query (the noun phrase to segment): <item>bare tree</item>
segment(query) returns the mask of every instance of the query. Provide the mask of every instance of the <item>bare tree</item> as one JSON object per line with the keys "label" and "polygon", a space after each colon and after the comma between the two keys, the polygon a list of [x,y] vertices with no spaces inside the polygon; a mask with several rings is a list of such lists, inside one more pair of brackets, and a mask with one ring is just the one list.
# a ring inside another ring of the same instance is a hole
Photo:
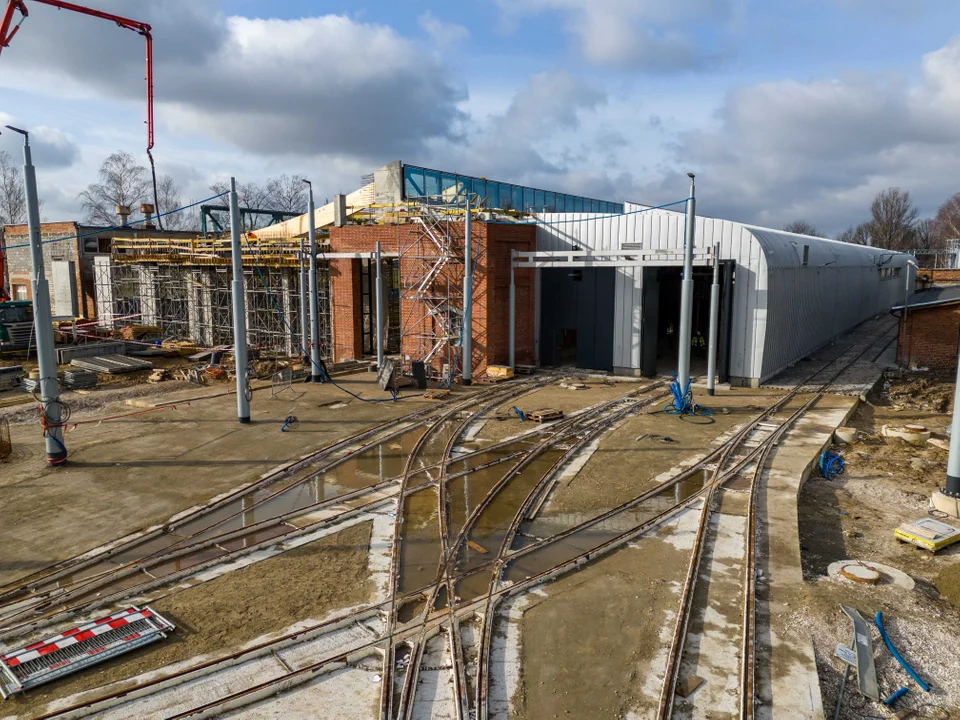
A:
{"label": "bare tree", "polygon": [[870,235],[874,246],[896,251],[910,250],[915,242],[915,230],[919,212],[913,204],[909,193],[898,188],[891,188],[878,194],[871,207],[872,218],[869,222]]}
{"label": "bare tree", "polygon": [[[170,212],[181,206],[181,199],[179,187],[173,177],[169,175],[164,175],[159,179],[157,188],[159,205],[156,209],[158,214]],[[186,210],[164,215],[162,222],[165,229],[174,231],[188,229],[189,222],[186,217]]]}
{"label": "bare tree", "polygon": [[90,184],[79,196],[88,222],[114,226],[116,219],[116,206],[129,206],[134,214],[138,213],[139,205],[147,199],[150,182],[146,168],[138,164],[133,156],[125,152],[118,152],[112,154],[105,159],[99,170],[100,182]]}
{"label": "bare tree", "polygon": [[932,231],[939,241],[945,244],[947,240],[960,239],[960,193],[957,193],[941,205],[933,221]]}
{"label": "bare tree", "polygon": [[800,219],[791,222],[784,226],[783,230],[787,232],[817,237],[825,237],[816,227],[804,220]]}
{"label": "bare tree", "polygon": [[838,235],[836,239],[843,242],[860,245],[871,245],[870,223],[866,222],[856,226],[852,226]]}
{"label": "bare tree", "polygon": [[19,167],[15,165],[9,153],[5,151],[0,151],[0,225],[25,223],[27,218],[25,192],[22,175]]}
{"label": "bare tree", "polygon": [[267,181],[266,188],[268,192],[268,207],[272,209],[294,212],[306,212],[307,198],[307,186],[303,181],[303,177],[299,175],[288,176],[282,175]]}
{"label": "bare tree", "polygon": [[[240,183],[237,187],[239,206],[243,208],[268,210],[273,209],[286,209],[277,206],[273,199],[273,193],[270,188],[282,178],[268,180],[263,186],[257,183]],[[273,221],[269,215],[248,215],[243,218],[244,230],[254,230],[267,225]],[[230,188],[228,181],[218,181],[209,186],[210,191],[219,194],[228,192]],[[217,213],[219,221],[224,227],[229,227],[229,218],[227,213]],[[228,197],[221,198],[224,205],[228,205]],[[287,179],[286,184],[292,184],[291,180]]]}

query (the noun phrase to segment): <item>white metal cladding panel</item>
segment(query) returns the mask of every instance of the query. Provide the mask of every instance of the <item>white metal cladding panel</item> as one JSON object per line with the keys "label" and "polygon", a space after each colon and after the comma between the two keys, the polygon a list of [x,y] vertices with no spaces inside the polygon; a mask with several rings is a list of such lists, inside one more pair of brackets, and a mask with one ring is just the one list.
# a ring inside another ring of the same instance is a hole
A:
{"label": "white metal cladding panel", "polygon": [[642,306],[642,290],[643,268],[632,267],[630,268],[618,268],[616,272],[613,366],[623,368],[641,368]]}
{"label": "white metal cladding panel", "polygon": [[[734,294],[730,374],[735,377],[760,378],[764,318],[766,314],[766,267],[763,253],[757,239],[741,224],[710,218],[696,218],[695,247],[710,247],[720,243],[720,258],[735,261],[737,265],[736,288]],[[638,242],[651,249],[675,249],[684,247],[685,213],[657,210],[611,217],[562,214],[543,215],[537,229],[537,250],[564,250],[576,245],[582,249],[599,250],[618,250],[623,242]],[[641,280],[636,275],[633,284],[626,281],[627,276],[618,271],[615,329],[614,364],[620,367],[640,368],[641,302]],[[632,318],[633,331],[626,333],[627,317]],[[631,363],[620,365],[619,361],[626,360],[628,344]],[[629,306],[634,312],[625,311]]]}

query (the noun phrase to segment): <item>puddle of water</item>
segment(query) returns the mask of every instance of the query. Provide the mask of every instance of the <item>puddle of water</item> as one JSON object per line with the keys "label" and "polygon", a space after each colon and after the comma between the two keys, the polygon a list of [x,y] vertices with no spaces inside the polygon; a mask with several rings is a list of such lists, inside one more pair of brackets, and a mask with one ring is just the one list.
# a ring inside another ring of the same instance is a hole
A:
{"label": "puddle of water", "polygon": [[455,584],[455,592],[457,605],[463,605],[487,594],[491,578],[491,569],[487,568],[473,573],[458,580]]}
{"label": "puddle of water", "polygon": [[409,600],[398,607],[397,612],[397,620],[401,623],[407,623],[420,616],[426,608],[426,597],[422,596],[418,596]]}
{"label": "puddle of water", "polygon": [[446,448],[464,419],[457,414],[441,423],[434,428],[429,437],[423,445],[410,471],[415,472],[439,463],[443,461]]}
{"label": "puddle of water", "polygon": [[100,597],[142,584],[150,581],[153,579],[140,570],[124,578],[112,582],[109,586],[101,588],[79,596],[70,601],[73,605],[89,603]]}
{"label": "puddle of water", "polygon": [[[576,532],[561,540],[508,563],[504,573],[504,579],[516,582],[545,571],[556,565],[567,561],[612,539],[653,518],[691,496],[702,487],[706,476],[703,472],[658,493],[639,505],[619,513],[595,525]],[[543,537],[549,537],[588,519],[573,514],[568,516],[539,517],[521,530],[527,534]],[[515,547],[530,544],[531,539],[518,537]]]}
{"label": "puddle of water", "polygon": [[554,448],[545,452],[532,461],[518,474],[512,477],[481,513],[468,534],[467,538],[473,545],[464,542],[458,550],[457,567],[459,571],[468,571],[493,558],[497,553],[516,514],[531,491],[556,462],[563,456],[564,450]]}
{"label": "puddle of water", "polygon": [[279,537],[287,533],[291,532],[293,528],[283,523],[272,526],[222,542],[217,544],[230,552],[253,546],[259,543]]}
{"label": "puddle of water", "polygon": [[440,611],[446,609],[448,606],[447,585],[443,584],[438,591],[433,607],[433,611]]}
{"label": "puddle of water", "polygon": [[151,575],[160,578],[189,568],[204,562],[224,556],[226,553],[219,548],[212,546],[156,565],[147,567]]}
{"label": "puddle of water", "polygon": [[[383,481],[401,476],[407,457],[425,430],[420,426],[393,439],[377,445],[347,460],[329,471],[298,481],[265,502],[263,500],[276,492],[276,487],[262,488],[227,504],[210,515],[198,518],[178,528],[178,533],[202,532],[193,539],[199,540],[239,529],[362,489],[374,486]],[[203,531],[208,525],[219,520],[224,521],[216,527]],[[231,515],[237,516],[225,521]]]}
{"label": "puddle of water", "polygon": [[518,441],[502,447],[487,451],[463,460],[457,460],[450,463],[448,467],[448,473],[452,475],[492,462],[499,460],[526,449],[533,447],[535,443]]}
{"label": "puddle of water", "polygon": [[438,487],[428,487],[410,494],[404,499],[403,514],[403,521],[400,528],[400,560],[398,590],[402,594],[421,588],[433,583],[436,578],[441,552],[438,509]]}

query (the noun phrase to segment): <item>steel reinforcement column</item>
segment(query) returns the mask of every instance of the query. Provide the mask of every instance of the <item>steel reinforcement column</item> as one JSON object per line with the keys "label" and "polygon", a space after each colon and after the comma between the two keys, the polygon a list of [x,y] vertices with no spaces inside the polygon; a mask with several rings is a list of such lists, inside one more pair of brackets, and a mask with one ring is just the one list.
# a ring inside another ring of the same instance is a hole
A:
{"label": "steel reinforcement column", "polygon": [[720,291],[719,280],[719,244],[715,246],[714,257],[713,278],[711,288],[710,313],[708,344],[707,394],[713,396],[715,392],[717,357]]}
{"label": "steel reinforcement column", "polygon": [[233,309],[234,355],[236,370],[238,421],[242,424],[250,423],[250,416],[248,392],[248,366],[246,324],[246,316],[240,236],[242,232],[238,197],[235,178],[231,177],[230,206],[231,239],[232,257],[232,291]]}
{"label": "steel reinforcement column", "polygon": [[32,161],[28,132],[11,126],[6,127],[24,136],[24,182],[27,210],[27,220],[30,243],[33,276],[31,281],[33,298],[34,328],[37,350],[41,406],[43,415],[45,447],[48,465],[63,465],[67,459],[67,450],[63,441],[63,429],[61,425],[61,404],[59,398],[59,388],[48,282],[45,278],[40,224],[39,203],[35,170]]}
{"label": "steel reinforcement column", "polygon": [[681,392],[685,391],[690,378],[690,362],[692,331],[692,312],[694,283],[693,276],[693,249],[695,233],[695,177],[693,173],[688,173],[690,180],[690,195],[687,201],[683,272],[681,292],[680,324],[678,342],[678,366],[677,375]]}
{"label": "steel reinforcement column", "polygon": [[308,185],[308,235],[310,256],[309,261],[309,294],[310,316],[310,338],[311,379],[315,384],[324,380],[321,368],[319,322],[319,309],[316,232],[315,223],[315,209],[312,182],[304,180]]}
{"label": "steel reinforcement column", "polygon": [[464,279],[463,292],[464,296],[463,303],[464,308],[462,326],[463,337],[462,342],[462,385],[467,386],[472,385],[472,270],[471,266],[472,244],[472,228],[471,205],[469,195],[466,202],[465,227]]}

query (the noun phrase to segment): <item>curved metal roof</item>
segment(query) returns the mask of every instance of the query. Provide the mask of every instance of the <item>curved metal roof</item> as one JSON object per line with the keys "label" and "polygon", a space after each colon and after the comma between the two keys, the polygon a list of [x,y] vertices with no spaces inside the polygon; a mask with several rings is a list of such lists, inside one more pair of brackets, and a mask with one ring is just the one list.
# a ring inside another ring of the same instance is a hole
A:
{"label": "curved metal roof", "polygon": [[797,234],[744,224],[743,227],[756,238],[764,253],[769,268],[799,267],[803,265],[803,247],[808,246],[807,265],[813,267],[831,266],[850,267],[877,266],[904,266],[913,256],[880,248],[858,245],[825,238]]}

